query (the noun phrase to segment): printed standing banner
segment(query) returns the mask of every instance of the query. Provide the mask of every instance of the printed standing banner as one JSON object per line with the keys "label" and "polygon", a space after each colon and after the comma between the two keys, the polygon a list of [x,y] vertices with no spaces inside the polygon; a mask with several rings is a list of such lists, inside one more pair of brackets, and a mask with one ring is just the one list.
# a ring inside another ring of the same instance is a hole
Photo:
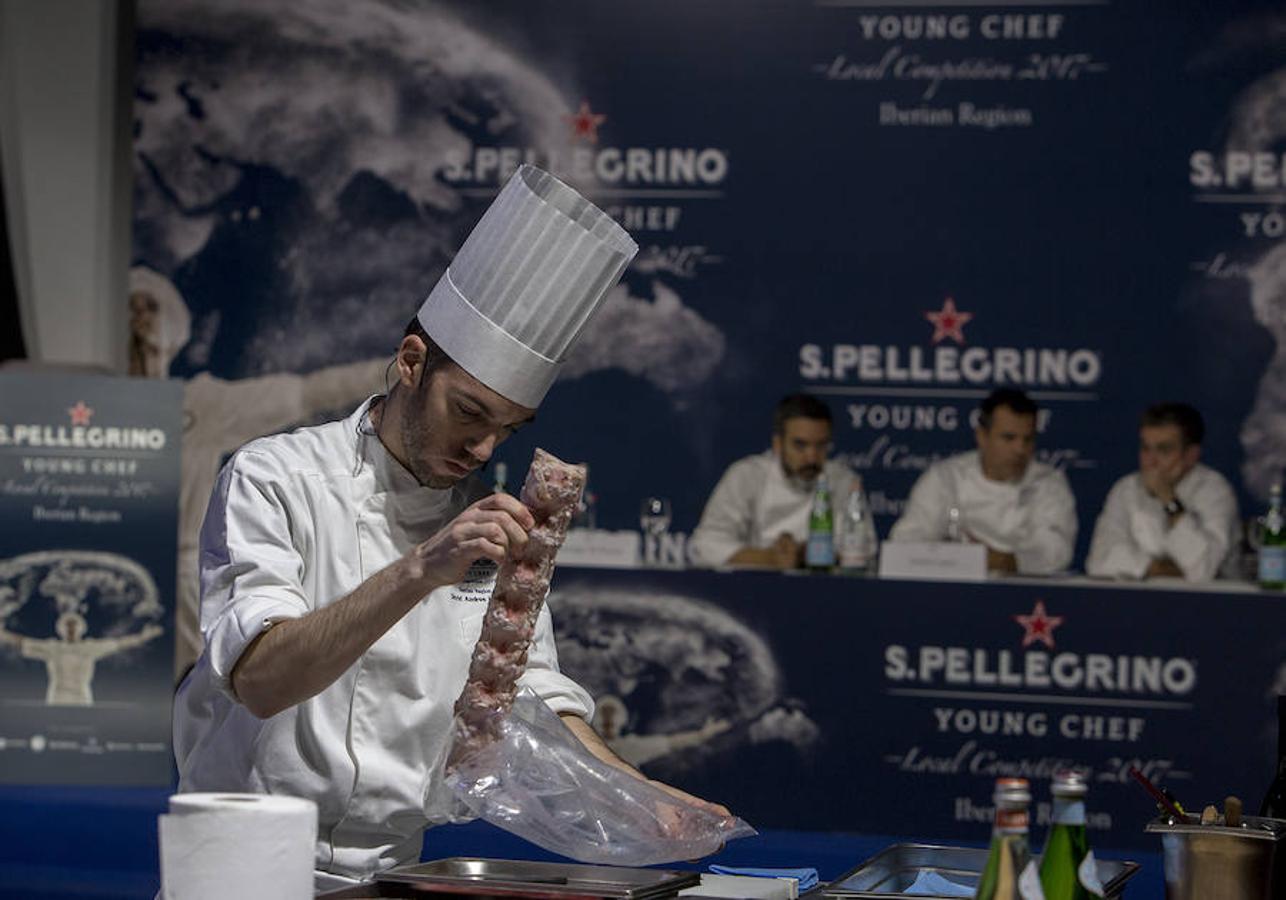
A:
{"label": "printed standing banner", "polygon": [[56,374],[0,374],[0,781],[7,783],[125,785],[168,784],[171,772],[170,727],[181,395],[180,382]]}

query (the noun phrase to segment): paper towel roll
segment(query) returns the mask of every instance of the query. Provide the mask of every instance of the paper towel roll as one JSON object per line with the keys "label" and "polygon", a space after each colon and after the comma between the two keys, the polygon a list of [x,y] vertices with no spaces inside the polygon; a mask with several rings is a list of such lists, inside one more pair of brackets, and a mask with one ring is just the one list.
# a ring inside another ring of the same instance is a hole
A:
{"label": "paper towel roll", "polygon": [[246,794],[190,793],[171,796],[168,813],[158,817],[160,845],[162,896],[166,900],[304,900],[313,896],[313,873],[318,811],[314,802],[300,798]]}

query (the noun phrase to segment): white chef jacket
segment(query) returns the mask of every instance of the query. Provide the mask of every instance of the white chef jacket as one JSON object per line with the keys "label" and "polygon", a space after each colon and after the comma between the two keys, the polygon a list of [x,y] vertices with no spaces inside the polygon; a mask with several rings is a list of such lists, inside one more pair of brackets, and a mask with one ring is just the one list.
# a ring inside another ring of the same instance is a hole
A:
{"label": "white chef jacket", "polygon": [[[789,534],[798,542],[806,541],[815,486],[787,477],[775,452],[768,451],[741,459],[731,465],[717,484],[707,503],[691,541],[695,561],[708,566],[722,565],[742,547],[769,548],[783,532]],[[857,477],[847,466],[829,459],[823,467],[831,498],[837,538],[843,526],[842,514],[849,495],[858,483]]]}
{"label": "white chef jacket", "polygon": [[1048,465],[1033,460],[1017,482],[994,481],[985,477],[977,450],[952,456],[931,465],[913,486],[905,511],[891,529],[889,541],[945,541],[950,508],[959,509],[961,527],[968,534],[998,551],[1014,554],[1020,574],[1049,574],[1068,568],[1072,558],[1077,528],[1075,501],[1064,473]]}
{"label": "white chef jacket", "polygon": [[1142,578],[1154,558],[1168,557],[1177,564],[1186,580],[1201,581],[1216,578],[1222,567],[1228,575],[1241,534],[1236,496],[1225,477],[1199,462],[1175,485],[1175,494],[1186,510],[1171,527],[1161,502],[1147,491],[1138,472],[1123,477],[1111,488],[1094,530],[1085,570],[1092,576]]}
{"label": "white chef jacket", "polygon": [[[317,868],[359,877],[419,858],[429,783],[450,733],[453,703],[462,689],[495,577],[495,565],[479,562],[462,583],[434,590],[385,634],[355,664],[319,695],[261,721],[233,697],[228,677],[245,647],[272,621],[300,616],[337,600],[440,529],[486,490],[476,477],[445,491],[424,488],[386,451],[366,417],[369,400],[347,419],[253,441],[237,453],[221,471],[202,531],[201,565],[203,654],[175,698],[174,745],[182,791],[242,791],[306,797],[319,805]],[[592,699],[579,685],[559,673],[549,611],[542,607],[522,684],[530,687],[556,711],[592,717]]]}

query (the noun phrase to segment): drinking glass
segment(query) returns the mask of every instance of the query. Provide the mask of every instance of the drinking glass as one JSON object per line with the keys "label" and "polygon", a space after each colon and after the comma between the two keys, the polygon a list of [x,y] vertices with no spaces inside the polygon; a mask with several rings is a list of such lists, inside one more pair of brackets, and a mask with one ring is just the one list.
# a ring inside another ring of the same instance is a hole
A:
{"label": "drinking glass", "polygon": [[668,530],[671,520],[671,504],[667,498],[657,497],[647,497],[642,501],[640,509],[640,525],[645,534],[658,537]]}

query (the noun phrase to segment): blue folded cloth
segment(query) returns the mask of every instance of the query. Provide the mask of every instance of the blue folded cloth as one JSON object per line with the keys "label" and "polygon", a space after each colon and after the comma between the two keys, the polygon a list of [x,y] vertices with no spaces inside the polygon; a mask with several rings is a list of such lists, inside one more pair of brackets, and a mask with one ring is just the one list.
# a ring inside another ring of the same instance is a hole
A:
{"label": "blue folded cloth", "polygon": [[960,885],[947,879],[936,872],[929,870],[921,870],[915,880],[904,893],[911,895],[946,897],[960,897],[969,898],[973,897],[975,892],[973,888]]}
{"label": "blue folded cloth", "polygon": [[775,878],[793,878],[797,880],[799,892],[803,892],[812,888],[818,883],[818,871],[813,867],[792,868],[732,867],[712,864],[708,867],[712,873],[723,875]]}

